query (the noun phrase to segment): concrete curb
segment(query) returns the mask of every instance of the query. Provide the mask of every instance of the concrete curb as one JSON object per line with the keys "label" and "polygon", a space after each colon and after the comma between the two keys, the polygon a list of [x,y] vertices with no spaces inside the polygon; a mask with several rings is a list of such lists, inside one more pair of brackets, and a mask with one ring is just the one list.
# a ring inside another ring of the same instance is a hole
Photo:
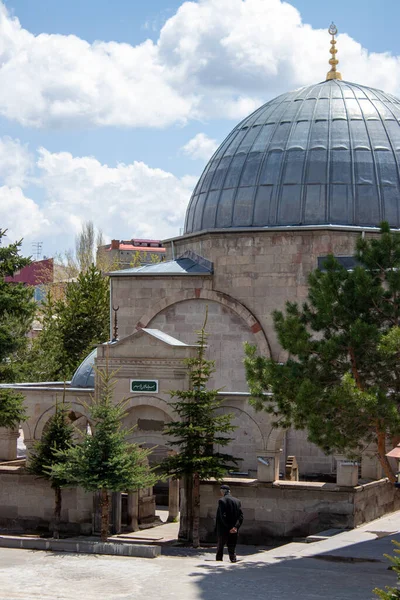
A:
{"label": "concrete curb", "polygon": [[89,554],[95,554],[136,557],[145,558],[155,558],[161,554],[161,547],[156,545],[126,544],[119,542],[103,542],[84,540],[62,539],[58,540],[54,539],[33,538],[14,536],[0,536],[0,548],[12,548],[60,552],[65,552]]}

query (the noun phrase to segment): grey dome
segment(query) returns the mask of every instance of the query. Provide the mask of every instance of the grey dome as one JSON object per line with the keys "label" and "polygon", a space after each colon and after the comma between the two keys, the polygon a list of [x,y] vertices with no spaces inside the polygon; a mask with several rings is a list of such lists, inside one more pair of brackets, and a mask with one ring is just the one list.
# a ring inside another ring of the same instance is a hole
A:
{"label": "grey dome", "polygon": [[338,80],[330,80],[282,95],[261,107],[235,127],[208,163],[193,193],[186,213],[185,234],[213,229],[318,225],[326,224],[375,227],[384,219],[393,227],[400,227],[399,213],[400,123],[400,100],[381,91]]}
{"label": "grey dome", "polygon": [[79,366],[75,372],[72,378],[71,383],[71,387],[76,388],[94,388],[94,366],[95,360],[97,356],[97,347],[89,354]]}

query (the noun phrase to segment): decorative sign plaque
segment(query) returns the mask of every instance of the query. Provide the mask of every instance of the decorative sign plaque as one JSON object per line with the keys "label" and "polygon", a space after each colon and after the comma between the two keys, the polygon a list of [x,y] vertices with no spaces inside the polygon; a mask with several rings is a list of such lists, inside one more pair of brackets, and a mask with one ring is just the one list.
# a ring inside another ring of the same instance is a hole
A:
{"label": "decorative sign plaque", "polygon": [[143,380],[130,380],[130,391],[133,393],[158,393],[158,380]]}

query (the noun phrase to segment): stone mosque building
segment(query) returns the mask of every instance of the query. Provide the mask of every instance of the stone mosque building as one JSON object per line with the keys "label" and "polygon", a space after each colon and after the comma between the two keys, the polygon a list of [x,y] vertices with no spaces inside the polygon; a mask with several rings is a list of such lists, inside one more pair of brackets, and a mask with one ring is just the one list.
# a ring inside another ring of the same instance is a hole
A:
{"label": "stone mosque building", "polygon": [[[296,455],[301,476],[316,479],[336,472],[336,460],[308,442],[306,432],[273,430],[268,413],[258,413],[250,406],[243,362],[245,341],[256,345],[259,352],[277,359],[285,359],[273,329],[272,310],[283,309],[287,300],[303,303],[307,295],[307,277],[330,252],[347,264],[351,260],[358,235],[374,235],[383,219],[394,228],[400,228],[400,101],[388,93],[343,80],[337,71],[335,28],[332,33],[330,69],[326,80],[280,96],[266,103],[236,126],[212,156],[194,190],[187,209],[183,236],[165,241],[166,262],[111,272],[110,337],[114,342],[100,346],[80,366],[67,389],[68,400],[77,418],[86,419],[82,402],[96,387],[93,365],[117,370],[116,399],[129,397],[127,426],[136,425],[131,440],[155,449],[154,461],[168,451],[162,430],[165,423],[175,418],[168,391],[189,385],[182,360],[194,354],[195,332],[201,327],[208,306],[209,358],[215,360],[216,370],[210,385],[221,389],[223,410],[233,414],[236,431],[229,452],[242,458],[240,473],[255,478],[262,463],[274,469],[270,481],[279,478],[287,456]],[[30,417],[23,427],[28,450],[41,433],[60,390],[60,384],[48,383],[16,386],[25,394]],[[363,459],[364,476],[380,478],[379,467],[370,456]],[[118,317],[118,337],[114,330],[116,313]]]}

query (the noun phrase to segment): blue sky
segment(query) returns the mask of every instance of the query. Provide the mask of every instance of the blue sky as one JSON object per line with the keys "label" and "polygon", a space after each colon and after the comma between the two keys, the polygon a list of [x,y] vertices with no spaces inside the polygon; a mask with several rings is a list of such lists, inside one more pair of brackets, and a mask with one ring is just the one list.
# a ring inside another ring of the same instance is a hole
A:
{"label": "blue sky", "polygon": [[237,122],[262,103],[287,90],[322,80],[328,68],[329,35],[325,32],[333,18],[341,32],[338,41],[340,67],[345,78],[400,94],[400,41],[398,33],[400,6],[398,0],[365,3],[360,0],[325,2],[318,0],[293,0],[289,6],[277,0],[202,0],[190,3],[167,0],[93,0],[58,2],[51,0],[0,0],[0,228],[8,227],[10,237],[25,238],[24,252],[29,253],[33,241],[43,241],[43,254],[51,255],[73,246],[74,237],[84,220],[91,218],[109,239],[135,236],[165,237],[179,233],[189,195],[209,156]]}

